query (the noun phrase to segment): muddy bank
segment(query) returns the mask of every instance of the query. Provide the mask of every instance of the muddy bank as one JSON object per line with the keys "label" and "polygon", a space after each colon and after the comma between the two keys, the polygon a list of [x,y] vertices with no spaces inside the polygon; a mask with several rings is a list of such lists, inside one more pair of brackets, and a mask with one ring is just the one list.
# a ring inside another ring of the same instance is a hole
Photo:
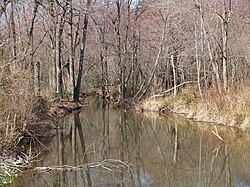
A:
{"label": "muddy bank", "polygon": [[54,102],[52,103],[50,108],[49,111],[49,115],[54,118],[59,118],[69,114],[77,110],[79,110],[83,108],[84,106],[83,104],[72,102],[65,100],[59,100],[61,101]]}

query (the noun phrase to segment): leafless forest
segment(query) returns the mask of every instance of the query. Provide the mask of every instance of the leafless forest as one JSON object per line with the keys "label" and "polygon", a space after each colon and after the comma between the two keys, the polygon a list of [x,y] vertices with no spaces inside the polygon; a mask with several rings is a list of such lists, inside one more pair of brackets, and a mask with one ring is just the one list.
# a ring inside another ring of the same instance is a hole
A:
{"label": "leafless forest", "polygon": [[32,113],[35,96],[66,98],[78,101],[81,93],[96,90],[105,98],[113,98],[119,102],[128,98],[139,99],[155,96],[177,95],[185,90],[193,89],[201,99],[206,97],[211,90],[221,95],[233,90],[248,86],[250,73],[250,0],[143,0],[139,1],[123,0],[1,0],[0,5],[0,94],[1,119],[18,118],[23,121]]}

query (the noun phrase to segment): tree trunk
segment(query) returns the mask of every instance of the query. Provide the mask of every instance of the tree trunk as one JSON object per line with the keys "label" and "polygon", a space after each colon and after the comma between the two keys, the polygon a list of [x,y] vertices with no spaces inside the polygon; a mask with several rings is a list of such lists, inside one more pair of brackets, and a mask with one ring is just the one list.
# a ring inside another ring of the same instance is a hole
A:
{"label": "tree trunk", "polygon": [[228,2],[230,3],[226,3],[226,1],[224,0],[223,5],[224,5],[224,9],[223,16],[220,16],[222,28],[222,56],[223,74],[223,83],[224,91],[227,91],[228,89],[228,77],[227,72],[228,54],[227,44],[228,38],[228,28],[230,16],[231,6],[231,0]]}
{"label": "tree trunk", "polygon": [[216,62],[212,51],[209,37],[207,36],[207,32],[206,27],[204,21],[203,12],[203,8],[202,3],[199,7],[201,8],[199,10],[201,19],[201,23],[203,30],[204,36],[207,42],[208,51],[209,55],[210,62],[212,66],[214,74],[215,74],[216,85],[219,93],[221,93],[221,82],[220,78],[219,71],[218,63]]}
{"label": "tree trunk", "polygon": [[69,41],[69,71],[68,90],[69,92],[73,97],[75,85],[75,81],[74,64],[74,48],[73,31],[73,13],[72,0],[70,0],[69,3],[69,39],[68,37]]}
{"label": "tree trunk", "polygon": [[12,40],[13,44],[12,49],[13,62],[14,62],[11,67],[12,69],[12,73],[15,69],[15,67],[17,52],[16,37],[15,19],[14,14],[14,0],[11,0],[10,4],[11,8],[10,15],[10,24],[11,30]]}
{"label": "tree trunk", "polygon": [[121,37],[120,29],[121,15],[121,4],[120,0],[116,0],[117,15],[116,26],[115,24],[116,38],[116,45],[118,53],[118,57],[119,75],[119,86],[118,91],[119,89],[119,95],[118,102],[119,102],[124,99],[125,95],[125,79],[124,70],[124,66],[122,62],[122,54]]}
{"label": "tree trunk", "polygon": [[52,20],[49,23],[49,27],[51,28],[51,32],[50,36],[51,42],[52,55],[52,62],[50,64],[49,80],[50,88],[50,92],[55,95],[56,85],[56,51],[56,43],[55,45],[56,37],[56,22],[54,6],[54,1],[52,0],[50,0],[49,5],[49,15],[48,19]]}
{"label": "tree trunk", "polygon": [[[206,95],[207,87],[207,75],[206,64],[204,60],[205,58],[205,42],[204,40],[205,38],[203,30],[203,16],[204,15],[200,14],[200,28],[201,44],[201,65],[203,65],[203,73],[204,77],[204,81],[203,85],[204,83],[203,90],[205,95]],[[201,6],[203,6],[203,0],[201,0]]]}
{"label": "tree trunk", "polygon": [[196,58],[197,74],[197,80],[199,92],[201,98],[201,100],[203,96],[202,95],[201,85],[200,78],[200,70],[201,68],[200,61],[198,53],[198,43],[197,32],[197,28],[195,24],[195,36],[196,52]]}
{"label": "tree trunk", "polygon": [[3,3],[4,4],[0,6],[0,19],[4,12],[5,13],[6,13],[6,9],[8,4],[9,4],[10,1],[4,0]]}
{"label": "tree trunk", "polygon": [[40,82],[41,73],[40,68],[40,62],[38,61],[33,63],[34,65],[34,88],[35,94],[36,96],[40,96],[41,89]]}
{"label": "tree trunk", "polygon": [[[62,49],[62,35],[64,30],[64,26],[66,17],[66,8],[64,8],[62,15],[58,17],[60,18],[57,19],[60,19],[56,25],[55,48],[55,57],[56,75],[56,94],[58,97],[62,97],[63,90],[63,86],[62,69],[61,55]],[[68,6],[68,2],[67,0],[65,7],[69,7]]]}
{"label": "tree trunk", "polygon": [[[83,67],[85,51],[86,41],[87,33],[88,23],[89,15],[85,13],[83,26],[82,33],[81,46],[80,51],[80,55],[79,68],[77,80],[76,86],[74,90],[74,100],[75,102],[79,102],[80,91],[81,89],[81,84],[83,72]],[[88,0],[87,3],[87,8],[89,8],[91,1],[92,0]]]}
{"label": "tree trunk", "polygon": [[[106,21],[105,14],[102,14],[103,17],[99,23],[95,22],[97,31],[98,33],[100,45],[99,44],[100,50],[100,60],[101,78],[101,84],[102,98],[105,99],[107,98],[108,92],[108,73],[107,56],[107,50],[106,35],[107,31],[106,30]],[[106,5],[107,6],[109,6],[108,1]]]}
{"label": "tree trunk", "polygon": [[[167,24],[166,16],[163,21],[164,21],[164,25],[162,31],[161,39],[159,45],[158,53],[155,61],[154,67],[153,67],[151,75],[142,93],[138,98],[139,99],[140,99],[147,93],[150,86],[154,77],[157,66],[158,66],[161,54],[162,54],[164,41],[165,40],[165,36]],[[136,95],[138,95],[138,94],[141,90],[140,89]],[[146,84],[146,81],[145,82]]]}
{"label": "tree trunk", "polygon": [[232,75],[231,82],[231,86],[234,86],[234,84],[236,77],[236,70],[237,64],[236,66],[237,62],[233,61],[232,62],[232,73],[231,77]]}
{"label": "tree trunk", "polygon": [[101,82],[102,86],[101,86],[102,88],[102,97],[105,98],[107,97],[108,87],[108,80],[107,59],[107,47],[105,43],[105,26],[104,26],[101,38],[100,37],[101,43],[101,51],[100,55],[101,61],[101,74],[102,84]]}
{"label": "tree trunk", "polygon": [[33,17],[32,17],[30,29],[28,35],[29,33],[29,39],[27,47],[29,47],[30,44],[31,46],[31,63],[33,76],[34,86],[34,92],[36,96],[40,96],[40,90],[41,92],[40,85],[40,62],[34,62],[34,51],[35,53],[34,46],[34,38],[33,33],[34,29],[35,19],[37,15],[39,5],[35,0],[35,3],[33,13]]}
{"label": "tree trunk", "polygon": [[176,69],[174,61],[174,54],[172,54],[171,57],[171,62],[173,74],[173,78],[174,88],[174,96],[178,95],[177,94],[177,88],[176,73]]}
{"label": "tree trunk", "polygon": [[55,59],[56,75],[56,94],[58,97],[62,97],[62,71],[61,54],[61,40],[62,40],[60,32],[60,26],[57,25],[55,43]]}
{"label": "tree trunk", "polygon": [[137,78],[138,70],[137,72],[138,64],[138,49],[139,37],[141,36],[137,36],[138,18],[138,9],[139,11],[138,7],[135,11],[133,28],[132,43],[132,96],[134,96],[136,92],[137,84]]}

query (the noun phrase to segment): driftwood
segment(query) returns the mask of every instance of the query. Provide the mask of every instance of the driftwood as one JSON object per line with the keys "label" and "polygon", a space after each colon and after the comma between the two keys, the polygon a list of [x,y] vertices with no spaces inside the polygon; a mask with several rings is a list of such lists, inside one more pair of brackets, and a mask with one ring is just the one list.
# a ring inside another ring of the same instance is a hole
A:
{"label": "driftwood", "polygon": [[72,166],[68,165],[56,166],[46,167],[42,167],[26,168],[28,169],[39,172],[66,172],[77,171],[85,169],[92,169],[90,168],[102,169],[110,172],[114,171],[118,172],[125,171],[131,171],[131,168],[133,165],[127,162],[120,161],[120,160],[111,159],[107,159],[100,162],[86,164],[84,165]]}

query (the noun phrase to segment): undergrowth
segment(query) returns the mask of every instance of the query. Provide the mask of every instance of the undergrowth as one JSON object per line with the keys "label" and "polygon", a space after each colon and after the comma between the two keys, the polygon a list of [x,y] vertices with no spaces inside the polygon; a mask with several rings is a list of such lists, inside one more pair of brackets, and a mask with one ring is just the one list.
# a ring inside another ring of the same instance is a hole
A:
{"label": "undergrowth", "polygon": [[5,69],[0,69],[0,82],[1,80],[0,89],[0,109],[1,107],[0,116],[0,157],[3,157],[5,153],[1,150],[6,150],[11,149],[20,142],[23,137],[24,132],[27,132],[28,126],[36,123],[47,118],[47,114],[48,106],[47,100],[41,97],[37,97],[34,95],[32,74],[28,70],[16,71],[11,73]]}
{"label": "undergrowth", "polygon": [[150,111],[150,107],[158,107],[157,111],[165,111],[181,113],[192,114],[192,117],[196,118],[209,120],[209,118],[215,119],[219,122],[229,124],[227,123],[232,123],[235,127],[245,122],[250,116],[250,87],[244,86],[239,86],[236,88],[232,89],[225,93],[220,93],[213,89],[208,90],[203,96],[202,99],[198,93],[192,90],[188,90],[175,96],[171,95],[167,97],[159,99],[150,99],[144,102],[144,106],[146,106]]}

